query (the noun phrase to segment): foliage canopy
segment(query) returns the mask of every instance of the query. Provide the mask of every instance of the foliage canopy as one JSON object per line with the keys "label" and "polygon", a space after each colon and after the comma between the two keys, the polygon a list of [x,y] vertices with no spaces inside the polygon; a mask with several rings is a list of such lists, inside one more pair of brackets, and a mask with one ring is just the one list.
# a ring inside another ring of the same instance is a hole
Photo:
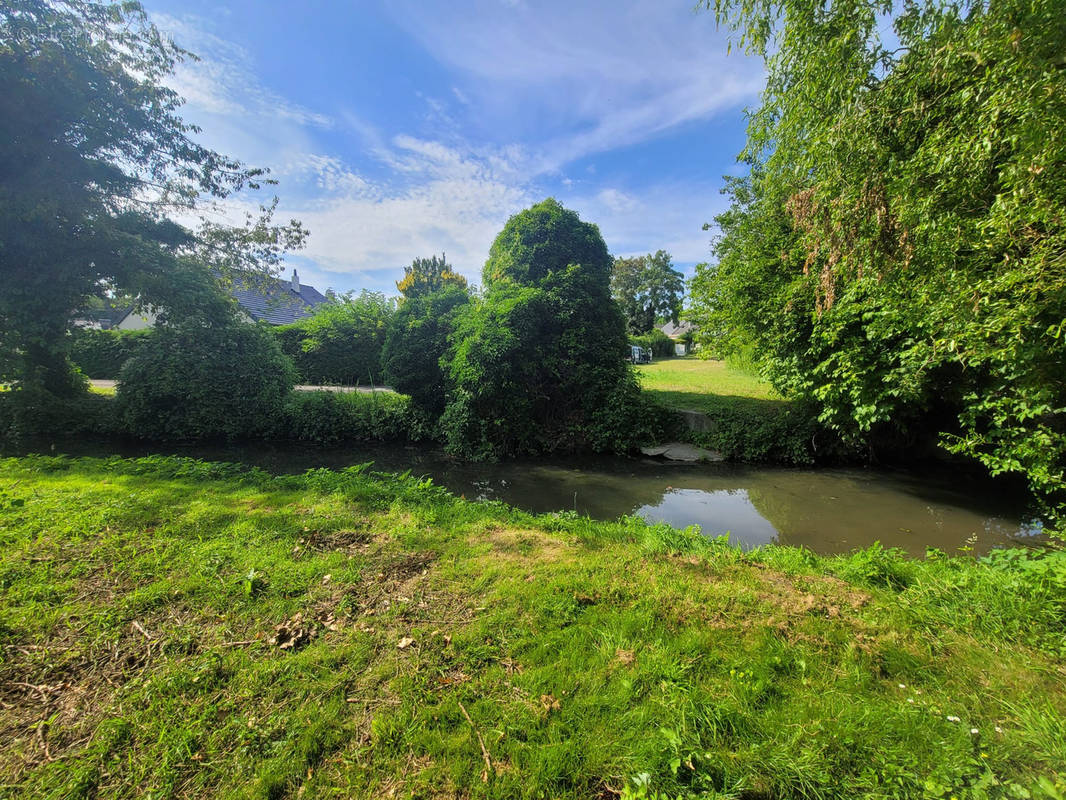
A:
{"label": "foliage canopy", "polygon": [[489,257],[483,269],[483,280],[486,290],[504,283],[521,286],[537,285],[552,273],[561,272],[571,265],[581,264],[585,271],[606,283],[611,269],[611,259],[597,225],[581,222],[576,212],[566,209],[553,198],[548,198],[523,212],[511,217],[491,247]]}
{"label": "foliage canopy", "polygon": [[90,297],[118,288],[177,316],[208,309],[225,317],[227,304],[212,290],[213,279],[190,261],[220,269],[270,269],[281,249],[302,244],[304,232],[296,222],[282,229],[270,223],[270,209],[240,229],[208,224],[197,236],[167,218],[174,213],[194,211],[204,197],[223,198],[242,187],[258,188],[265,173],[199,145],[193,137],[198,131],[179,117],[180,97],[163,83],[178,62],[190,55],[162,36],[136,2],[100,3],[89,0],[11,0],[0,6],[0,278],[6,290],[0,294],[0,378],[62,394],[77,390],[78,382],[68,363],[66,333],[72,313]]}
{"label": "foliage canopy", "polygon": [[741,42],[766,58],[768,81],[762,106],[752,114],[744,157],[752,167],[750,176],[729,184],[734,206],[719,218],[718,264],[702,268],[691,290],[706,330],[728,331],[734,346],[753,345],[767,373],[784,392],[818,402],[825,422],[851,437],[868,438],[892,430],[936,433],[951,451],[980,459],[993,472],[1023,472],[1036,492],[1054,504],[1063,500],[1066,451],[1066,196],[1066,140],[1061,131],[1066,112],[1066,17],[1058,0],[1005,0],[993,4],[932,0],[904,4],[851,0],[830,5],[808,0],[715,0],[713,9],[740,32]]}
{"label": "foliage canopy", "polygon": [[470,297],[463,287],[451,285],[431,293],[410,297],[401,304],[389,324],[382,352],[382,368],[385,381],[398,392],[409,395],[419,408],[438,415],[444,410],[446,389],[445,377],[440,362],[448,351],[450,337],[455,327],[457,318],[470,302]]}
{"label": "foliage canopy", "polygon": [[636,335],[649,333],[661,317],[678,321],[684,294],[684,278],[682,273],[674,268],[669,254],[661,249],[653,254],[627,258],[618,257],[614,260],[611,277],[611,290],[624,315],[629,333]]}
{"label": "foliage canopy", "polygon": [[442,252],[440,257],[434,255],[429,258],[416,258],[409,267],[405,268],[404,277],[395,285],[405,298],[420,297],[450,287],[466,290],[467,280],[460,274],[455,272]]}
{"label": "foliage canopy", "polygon": [[274,329],[283,351],[292,359],[301,382],[315,384],[364,384],[381,382],[380,368],[382,349],[390,320],[395,311],[395,302],[381,293],[364,290],[358,294],[347,293],[319,306],[312,316]]}

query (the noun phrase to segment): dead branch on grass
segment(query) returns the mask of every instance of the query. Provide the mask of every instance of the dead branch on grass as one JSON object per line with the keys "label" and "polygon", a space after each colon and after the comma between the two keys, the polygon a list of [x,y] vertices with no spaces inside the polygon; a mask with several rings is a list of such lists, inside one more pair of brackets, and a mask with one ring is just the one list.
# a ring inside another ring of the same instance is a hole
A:
{"label": "dead branch on grass", "polygon": [[483,759],[487,768],[482,772],[482,781],[487,783],[490,775],[494,775],[493,767],[488,752],[481,735],[461,701],[457,701],[460,709],[466,719],[471,726],[479,743]]}

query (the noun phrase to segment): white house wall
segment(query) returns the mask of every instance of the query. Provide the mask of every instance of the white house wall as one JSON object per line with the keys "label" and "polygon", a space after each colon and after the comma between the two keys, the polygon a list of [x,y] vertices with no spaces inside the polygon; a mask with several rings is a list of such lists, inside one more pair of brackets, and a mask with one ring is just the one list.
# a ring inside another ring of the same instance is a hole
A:
{"label": "white house wall", "polygon": [[151,308],[140,311],[134,311],[127,315],[115,328],[119,330],[142,330],[154,327],[157,319],[157,314]]}

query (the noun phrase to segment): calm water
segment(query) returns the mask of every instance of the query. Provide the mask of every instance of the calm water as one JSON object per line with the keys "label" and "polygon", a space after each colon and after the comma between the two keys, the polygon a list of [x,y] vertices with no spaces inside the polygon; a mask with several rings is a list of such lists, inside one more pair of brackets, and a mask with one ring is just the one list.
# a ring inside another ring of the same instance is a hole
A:
{"label": "calm water", "polygon": [[1038,529],[1027,520],[1025,497],[989,481],[976,482],[943,472],[910,473],[854,469],[807,470],[714,464],[677,464],[639,458],[594,458],[566,461],[513,461],[491,464],[457,464],[437,452],[411,446],[325,448],[309,446],[161,447],[144,445],[120,447],[70,443],[56,446],[56,452],[87,455],[169,453],[254,464],[272,472],[300,472],[313,467],[341,467],[373,460],[376,469],[430,476],[437,483],[466,498],[499,500],[533,512],[570,510],[603,520],[631,514],[681,527],[697,524],[708,537],[727,534],[733,542],[748,548],[771,542],[805,546],[819,553],[843,552],[877,542],[921,555],[928,545],[950,552],[967,545],[980,552],[1032,536]]}

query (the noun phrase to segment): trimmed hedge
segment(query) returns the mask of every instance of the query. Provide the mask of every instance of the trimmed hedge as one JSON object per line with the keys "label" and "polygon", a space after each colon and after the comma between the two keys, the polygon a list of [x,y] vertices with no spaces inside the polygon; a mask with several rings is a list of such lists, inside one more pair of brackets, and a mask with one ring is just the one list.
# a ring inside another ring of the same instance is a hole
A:
{"label": "trimmed hedge", "polygon": [[419,410],[407,396],[387,392],[367,394],[357,392],[295,391],[290,394],[273,435],[275,439],[290,439],[327,444],[344,442],[395,441],[419,441],[431,439],[436,426],[434,420]]}
{"label": "trimmed hedge", "polygon": [[299,382],[311,384],[364,385],[381,382],[381,355],[389,322],[395,311],[394,302],[380,293],[364,291],[358,295],[342,297],[318,307],[314,315],[291,324],[273,328],[272,332],[284,352],[292,361],[297,371]]}
{"label": "trimmed hedge", "polygon": [[13,391],[0,391],[0,442],[18,442],[24,437],[102,435],[121,435],[123,431],[115,413],[114,398],[86,392],[70,397],[60,397],[42,390],[30,389],[18,389]]}
{"label": "trimmed hedge", "polygon": [[269,331],[259,326],[234,322],[227,324],[206,325],[192,324],[176,328],[158,328],[140,353],[123,367],[116,397],[123,426],[129,434],[139,438],[162,440],[232,439],[265,435],[273,429],[295,380],[295,371]]}
{"label": "trimmed hedge", "polygon": [[153,330],[140,330],[130,331],[79,329],[73,332],[70,355],[71,360],[87,377],[95,379],[117,379],[124,364],[132,358],[140,354],[152,335]]}

